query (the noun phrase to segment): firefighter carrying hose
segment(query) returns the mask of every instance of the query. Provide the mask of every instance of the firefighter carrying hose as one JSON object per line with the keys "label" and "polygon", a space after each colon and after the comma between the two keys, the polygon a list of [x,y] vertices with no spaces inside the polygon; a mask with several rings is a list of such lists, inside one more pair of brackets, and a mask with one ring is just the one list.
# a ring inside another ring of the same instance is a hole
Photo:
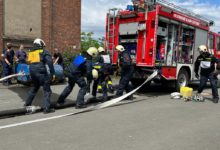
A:
{"label": "firefighter carrying hose", "polygon": [[99,77],[98,79],[94,81],[92,92],[93,97],[96,97],[97,89],[98,87],[98,92],[101,93],[103,93],[103,101],[107,101],[108,99],[108,91],[112,93],[113,93],[114,89],[113,91],[112,81],[110,77],[111,72],[112,74],[112,69],[110,55],[108,55],[105,51],[103,47],[99,47],[98,50],[99,55],[97,57],[97,62],[94,67],[96,69],[99,71]]}
{"label": "firefighter carrying hose", "polygon": [[[38,38],[34,40],[33,45],[33,50],[30,51],[28,56],[28,60],[30,63],[30,76],[31,76],[34,87],[29,91],[28,96],[25,103],[25,106],[31,106],[32,102],[38,91],[41,85],[42,86],[43,86],[44,93],[44,97],[43,108],[44,113],[48,113],[56,111],[54,109],[50,108],[50,97],[52,92],[50,86],[50,82],[52,78],[53,81],[55,77],[54,72],[54,70],[52,58],[48,51],[44,49],[45,45],[44,41],[42,39],[38,39]],[[50,74],[48,73],[45,65],[47,64],[49,66]]]}
{"label": "firefighter carrying hose", "polygon": [[[194,72],[196,77],[199,78],[199,73],[198,75],[199,68],[200,66],[200,84],[198,90],[198,94],[202,93],[203,90],[209,78],[211,84],[213,99],[213,103],[218,103],[219,99],[219,96],[217,86],[218,79],[217,78],[218,73],[219,75],[220,68],[220,64],[218,60],[211,54],[209,52],[206,46],[204,45],[200,45],[199,48],[198,48],[201,54],[197,57],[195,64]],[[216,68],[215,70],[215,66],[216,64]]]}
{"label": "firefighter carrying hose", "polygon": [[[87,51],[82,53],[75,57],[75,58],[71,64],[65,69],[67,72],[66,76],[68,77],[68,84],[67,86],[61,94],[59,98],[58,97],[57,105],[63,105],[65,102],[65,100],[67,97],[72,91],[75,84],[77,84],[80,88],[79,92],[78,93],[75,107],[78,109],[80,108],[84,108],[86,107],[86,103],[84,101],[84,96],[87,94],[85,93],[90,91],[90,85],[93,79],[94,78],[98,78],[98,74],[97,70],[93,70],[92,63],[92,59],[97,56],[97,49],[94,47],[90,47]],[[86,76],[87,80],[87,82],[85,81],[84,76]]]}
{"label": "firefighter carrying hose", "polygon": [[[132,60],[130,56],[128,51],[126,50],[125,49],[122,45],[118,45],[117,47],[116,45],[116,50],[119,51],[119,66],[121,69],[121,78],[119,82],[118,91],[117,89],[116,97],[119,97],[123,95],[124,89],[127,93],[130,92],[132,89],[131,85],[129,85],[130,80],[132,77],[134,70],[134,68],[132,64]],[[133,99],[133,96],[130,96],[129,99]]]}

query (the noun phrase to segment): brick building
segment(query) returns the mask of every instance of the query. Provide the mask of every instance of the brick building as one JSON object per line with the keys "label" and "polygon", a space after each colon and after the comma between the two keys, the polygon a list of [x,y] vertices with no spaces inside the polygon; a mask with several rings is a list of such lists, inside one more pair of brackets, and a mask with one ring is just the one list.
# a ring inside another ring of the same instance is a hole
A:
{"label": "brick building", "polygon": [[45,41],[48,50],[52,50],[55,46],[62,50],[78,50],[80,47],[81,11],[81,0],[0,0],[0,48],[2,49],[7,42],[11,42],[14,47],[18,47],[18,45],[22,43],[27,47],[31,47],[34,39],[38,37],[43,39]]}

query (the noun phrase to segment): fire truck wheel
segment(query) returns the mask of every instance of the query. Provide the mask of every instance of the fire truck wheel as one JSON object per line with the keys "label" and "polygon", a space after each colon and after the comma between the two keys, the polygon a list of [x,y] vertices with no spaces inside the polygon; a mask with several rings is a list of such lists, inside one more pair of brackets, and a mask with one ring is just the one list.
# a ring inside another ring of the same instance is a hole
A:
{"label": "fire truck wheel", "polygon": [[178,77],[176,81],[175,87],[177,91],[180,91],[180,87],[183,86],[187,86],[189,82],[189,76],[188,72],[184,69],[181,69],[179,72]]}

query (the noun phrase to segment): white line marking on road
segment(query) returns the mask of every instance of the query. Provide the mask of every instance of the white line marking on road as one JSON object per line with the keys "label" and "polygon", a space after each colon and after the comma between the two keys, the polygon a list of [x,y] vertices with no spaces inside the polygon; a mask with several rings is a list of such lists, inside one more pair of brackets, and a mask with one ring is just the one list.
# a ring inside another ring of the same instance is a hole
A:
{"label": "white line marking on road", "polygon": [[39,122],[43,122],[44,121],[56,119],[68,116],[75,114],[76,113],[71,113],[67,114],[61,115],[51,117],[43,118],[29,121],[21,122],[22,123],[17,123],[6,125],[0,126],[0,130],[13,127],[25,125]]}

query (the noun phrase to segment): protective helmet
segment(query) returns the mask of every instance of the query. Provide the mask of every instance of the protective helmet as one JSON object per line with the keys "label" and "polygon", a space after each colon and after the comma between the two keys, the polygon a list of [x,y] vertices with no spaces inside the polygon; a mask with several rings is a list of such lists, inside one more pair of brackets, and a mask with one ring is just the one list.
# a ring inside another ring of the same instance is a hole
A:
{"label": "protective helmet", "polygon": [[92,72],[93,79],[97,79],[98,77],[98,71],[95,69],[93,69]]}
{"label": "protective helmet", "polygon": [[46,46],[45,42],[41,39],[38,38],[34,40],[33,45],[34,48],[38,48],[41,49],[45,47]]}
{"label": "protective helmet", "polygon": [[198,49],[200,52],[208,52],[208,50],[206,46],[204,45],[200,45]]}
{"label": "protective helmet", "polygon": [[100,53],[105,51],[103,47],[99,47],[98,50],[99,54]]}
{"label": "protective helmet", "polygon": [[87,53],[91,56],[95,56],[99,53],[98,52],[97,48],[94,47],[90,47],[87,51]]}
{"label": "protective helmet", "polygon": [[116,46],[116,50],[122,52],[126,49],[121,45],[117,45],[119,46]]}
{"label": "protective helmet", "polygon": [[180,99],[181,98],[181,94],[177,92],[173,92],[175,93],[171,93],[171,98],[174,99]]}

